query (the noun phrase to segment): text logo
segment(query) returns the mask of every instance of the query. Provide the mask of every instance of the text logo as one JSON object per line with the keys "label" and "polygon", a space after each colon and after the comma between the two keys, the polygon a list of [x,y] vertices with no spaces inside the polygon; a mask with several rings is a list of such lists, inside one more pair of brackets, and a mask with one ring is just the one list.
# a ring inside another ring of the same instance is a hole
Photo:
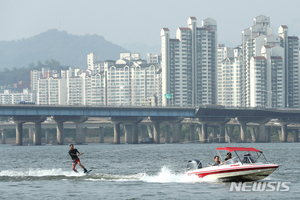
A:
{"label": "text logo", "polygon": [[230,186],[230,191],[235,191],[240,192],[238,191],[249,192],[253,192],[270,191],[275,191],[286,192],[290,190],[290,186],[291,182],[232,182]]}

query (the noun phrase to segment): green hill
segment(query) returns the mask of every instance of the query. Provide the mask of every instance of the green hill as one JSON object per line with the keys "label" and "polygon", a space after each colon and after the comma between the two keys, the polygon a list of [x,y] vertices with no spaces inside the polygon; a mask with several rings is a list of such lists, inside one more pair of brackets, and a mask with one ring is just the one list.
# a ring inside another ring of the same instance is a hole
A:
{"label": "green hill", "polygon": [[[1,86],[5,86],[5,87],[9,88],[13,86],[13,84],[17,83],[20,81],[30,82],[30,71],[33,70],[37,70],[41,71],[43,67],[44,68],[49,68],[52,70],[56,70],[60,73],[60,70],[65,70],[69,68],[68,66],[63,66],[57,61],[53,59],[49,60],[47,60],[43,63],[39,61],[38,61],[36,65],[33,63],[28,64],[28,66],[26,67],[8,69],[9,68],[4,68],[0,73],[0,89],[1,87],[3,89]],[[0,90],[2,93],[1,89]]]}
{"label": "green hill", "polygon": [[36,63],[39,61],[44,62],[53,59],[59,61],[60,65],[86,68],[86,60],[87,54],[93,52],[99,55],[101,60],[115,60],[119,59],[119,54],[122,52],[129,52],[129,51],[117,45],[107,41],[101,36],[97,35],[88,35],[80,36],[69,34],[65,31],[59,31],[56,29],[50,29],[50,30],[35,36],[25,39],[14,41],[0,41],[0,70],[6,68],[8,69],[25,67],[30,63]]}

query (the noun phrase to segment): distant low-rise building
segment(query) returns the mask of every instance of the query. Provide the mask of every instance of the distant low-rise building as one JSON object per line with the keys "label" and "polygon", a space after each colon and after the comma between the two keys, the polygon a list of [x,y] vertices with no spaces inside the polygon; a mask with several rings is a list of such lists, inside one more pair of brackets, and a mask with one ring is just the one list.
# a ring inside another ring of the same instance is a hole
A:
{"label": "distant low-rise building", "polygon": [[31,93],[29,89],[27,87],[25,90],[24,88],[22,93],[16,92],[12,92],[9,90],[4,90],[4,92],[2,93],[0,93],[0,104],[15,104],[19,102],[20,101],[31,102],[35,102],[35,93]]}

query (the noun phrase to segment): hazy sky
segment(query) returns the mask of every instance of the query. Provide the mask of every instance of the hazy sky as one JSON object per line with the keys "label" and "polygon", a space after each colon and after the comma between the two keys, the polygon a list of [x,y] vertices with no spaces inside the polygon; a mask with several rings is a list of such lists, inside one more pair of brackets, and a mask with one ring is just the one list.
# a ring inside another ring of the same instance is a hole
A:
{"label": "hazy sky", "polygon": [[196,16],[198,26],[201,26],[201,21],[206,18],[210,17],[216,20],[218,24],[218,40],[230,46],[239,44],[241,41],[241,31],[253,24],[253,18],[262,14],[270,17],[271,21],[271,26],[276,34],[280,24],[289,26],[289,35],[296,35],[300,37],[300,0],[287,0],[283,1],[273,0],[173,0],[81,0],[0,0],[0,41],[7,40],[16,40],[33,36],[53,28],[64,30],[71,34],[81,35],[90,34],[96,34],[104,36],[105,39],[119,45],[126,43],[140,43],[150,45],[160,45],[160,30],[164,27],[170,28],[171,36],[175,37],[176,28],[183,26],[187,26],[187,19],[191,16]]}

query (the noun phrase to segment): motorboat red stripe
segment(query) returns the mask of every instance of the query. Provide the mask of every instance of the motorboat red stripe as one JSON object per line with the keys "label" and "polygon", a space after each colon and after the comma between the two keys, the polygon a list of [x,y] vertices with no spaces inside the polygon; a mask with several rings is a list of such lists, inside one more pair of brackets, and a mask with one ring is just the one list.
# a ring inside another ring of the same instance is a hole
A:
{"label": "motorboat red stripe", "polygon": [[200,171],[188,173],[189,174],[194,174],[199,176],[202,177],[209,175],[216,174],[227,173],[243,171],[249,171],[254,170],[269,169],[278,168],[278,166],[274,165],[270,166],[260,167],[256,167],[250,166],[245,168],[245,167],[237,169],[236,168],[234,169],[227,168],[223,169],[214,170],[204,171]]}

